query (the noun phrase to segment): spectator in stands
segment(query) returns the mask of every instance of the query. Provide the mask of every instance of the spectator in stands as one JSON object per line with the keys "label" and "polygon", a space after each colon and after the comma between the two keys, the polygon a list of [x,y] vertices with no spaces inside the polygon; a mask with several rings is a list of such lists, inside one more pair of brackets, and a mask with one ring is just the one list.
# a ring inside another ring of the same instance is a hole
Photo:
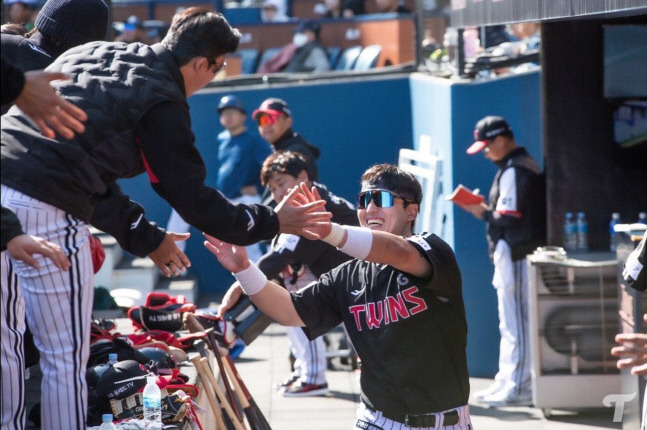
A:
{"label": "spectator in stands", "polygon": [[265,0],[262,5],[261,14],[261,21],[265,23],[272,22],[285,22],[289,20],[289,19],[285,13],[285,6],[283,0]]}
{"label": "spectator in stands", "polygon": [[404,13],[409,14],[413,12],[409,9],[400,2],[400,0],[375,0],[378,11],[378,13]]}
{"label": "spectator in stands", "polygon": [[283,70],[285,72],[308,72],[317,73],[327,71],[331,69],[331,67],[328,56],[324,48],[319,41],[320,25],[314,21],[309,20],[301,22],[295,31],[293,38],[293,43],[296,47],[293,57]]}
{"label": "spectator in stands", "polygon": [[9,6],[9,17],[8,22],[22,25],[29,31],[34,28],[34,24],[40,4],[40,0],[4,0],[3,4]]}
{"label": "spectator in stands", "polygon": [[[271,144],[275,151],[293,151],[298,152],[304,155],[308,158],[309,163],[307,171],[309,178],[313,181],[319,181],[319,176],[316,161],[320,157],[320,152],[319,148],[309,143],[300,135],[292,130],[293,121],[290,108],[284,100],[277,98],[269,98],[262,102],[260,107],[253,112],[252,117],[259,123],[259,132],[262,137]],[[264,205],[266,195],[264,193]]]}
{"label": "spectator in stands", "polygon": [[365,12],[364,5],[362,0],[324,0],[326,11],[323,16],[326,18],[351,18],[357,15],[364,14]]}
{"label": "spectator in stands", "polygon": [[142,20],[137,15],[131,15],[124,25],[123,31],[115,39],[115,41],[129,43],[138,42],[148,44],[152,44],[158,41],[150,38],[146,29],[143,24]]}

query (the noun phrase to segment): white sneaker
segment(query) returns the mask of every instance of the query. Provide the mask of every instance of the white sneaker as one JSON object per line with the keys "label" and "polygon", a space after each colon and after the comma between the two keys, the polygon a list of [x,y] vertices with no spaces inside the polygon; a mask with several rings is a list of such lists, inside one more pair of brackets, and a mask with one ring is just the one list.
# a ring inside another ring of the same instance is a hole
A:
{"label": "white sneaker", "polygon": [[532,406],[532,395],[529,393],[523,393],[519,395],[515,395],[508,392],[500,391],[484,397],[482,402],[492,407],[520,406]]}
{"label": "white sneaker", "polygon": [[497,383],[499,382],[493,382],[488,388],[473,393],[473,397],[475,401],[482,403],[485,397],[492,395],[499,391],[503,388],[503,384]]}

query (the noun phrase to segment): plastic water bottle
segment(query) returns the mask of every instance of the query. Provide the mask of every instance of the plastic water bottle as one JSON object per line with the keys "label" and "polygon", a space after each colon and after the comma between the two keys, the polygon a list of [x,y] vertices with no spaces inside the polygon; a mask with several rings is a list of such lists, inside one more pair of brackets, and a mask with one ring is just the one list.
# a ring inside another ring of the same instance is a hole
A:
{"label": "plastic water bottle", "polygon": [[577,241],[577,250],[580,252],[584,252],[588,251],[588,223],[584,212],[578,212],[578,215],[576,223]]}
{"label": "plastic water bottle", "polygon": [[144,389],[143,394],[144,418],[144,428],[147,430],[157,430],[162,429],[161,412],[161,391],[156,383],[157,377],[153,375],[147,377],[147,384]]}
{"label": "plastic water bottle", "polygon": [[614,228],[615,225],[620,223],[620,214],[618,213],[613,213],[612,218],[609,224],[610,246],[610,251],[612,252],[616,252],[617,246],[618,236]]}
{"label": "plastic water bottle", "polygon": [[564,247],[567,252],[576,251],[577,247],[576,227],[573,219],[573,215],[570,211],[565,214],[565,219],[563,228],[564,238]]}
{"label": "plastic water bottle", "polygon": [[118,362],[118,355],[115,353],[110,353],[109,356],[108,362],[107,364],[112,366]]}
{"label": "plastic water bottle", "polygon": [[639,214],[637,223],[639,223],[647,225],[647,212],[640,212]]}
{"label": "plastic water bottle", "polygon": [[102,417],[102,423],[100,427],[99,426],[99,430],[117,430],[117,428],[113,422],[113,415],[111,414],[103,414]]}

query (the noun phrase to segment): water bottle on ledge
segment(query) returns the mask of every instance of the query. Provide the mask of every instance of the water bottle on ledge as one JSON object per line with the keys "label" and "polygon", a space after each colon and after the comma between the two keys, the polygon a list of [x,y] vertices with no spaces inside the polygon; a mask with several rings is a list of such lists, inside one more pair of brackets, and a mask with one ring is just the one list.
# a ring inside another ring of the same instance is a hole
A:
{"label": "water bottle on ledge", "polygon": [[99,430],[117,430],[117,428],[113,422],[113,415],[111,414],[103,414],[102,417],[102,423],[100,427],[99,426]]}
{"label": "water bottle on ledge", "polygon": [[144,418],[144,426],[145,430],[158,430],[162,429],[161,412],[161,391],[156,382],[157,377],[153,375],[147,377],[147,384],[144,389],[143,394]]}
{"label": "water bottle on ledge", "polygon": [[639,223],[647,225],[647,212],[640,212],[639,214],[637,223]]}
{"label": "water bottle on ledge", "polygon": [[615,231],[615,225],[620,223],[620,213],[613,213],[612,218],[609,224],[610,246],[610,252],[616,252],[618,239],[618,235]]}
{"label": "water bottle on ledge", "polygon": [[577,248],[578,252],[588,252],[588,223],[584,212],[578,212],[577,223],[576,221],[577,243]]}
{"label": "water bottle on ledge", "polygon": [[573,215],[570,211],[565,214],[565,219],[563,227],[564,239],[564,247],[567,252],[572,252],[576,251],[577,247],[577,243],[576,228],[575,223],[573,219]]}

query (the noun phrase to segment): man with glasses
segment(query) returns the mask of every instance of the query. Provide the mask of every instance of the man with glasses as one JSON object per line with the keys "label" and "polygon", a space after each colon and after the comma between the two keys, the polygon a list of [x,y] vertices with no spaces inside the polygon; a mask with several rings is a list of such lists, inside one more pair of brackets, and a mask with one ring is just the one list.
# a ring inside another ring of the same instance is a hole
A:
{"label": "man with glasses", "polygon": [[468,155],[483,151],[486,158],[499,167],[489,194],[489,203],[461,206],[477,218],[486,221],[490,257],[494,264],[493,284],[497,293],[500,335],[499,370],[492,385],[486,389],[475,393],[475,399],[494,407],[532,405],[528,324],[528,306],[527,302],[528,280],[526,255],[545,243],[545,194],[543,176],[537,163],[523,147],[518,147],[511,128],[504,118],[497,116],[488,116],[477,122],[474,132],[475,141],[467,150]]}
{"label": "man with glasses", "polygon": [[[442,239],[431,233],[413,235],[412,230],[422,198],[422,189],[415,177],[393,165],[381,164],[368,169],[361,178],[362,188],[357,200],[357,214],[361,227],[349,227],[326,222],[317,231],[324,241],[355,258],[322,275],[318,280],[298,291],[290,293],[267,279],[259,269],[248,261],[242,248],[208,237],[205,245],[228,270],[232,271],[244,290],[261,310],[283,325],[302,327],[311,340],[343,322],[362,363],[361,382],[362,394],[354,429],[442,429],[471,430],[468,404],[469,388],[466,354],[467,325],[462,294],[461,275],[452,250]],[[301,183],[300,203],[306,204],[319,198],[316,188],[309,189]]]}
{"label": "man with glasses", "polygon": [[[252,118],[258,122],[258,127],[260,135],[271,144],[275,151],[293,151],[298,152],[309,158],[308,175],[311,180],[315,181],[319,181],[319,174],[316,162],[320,155],[320,149],[309,143],[299,134],[292,130],[293,123],[292,114],[290,108],[286,102],[279,98],[269,98],[262,102],[260,107],[253,112]],[[269,199],[264,195],[264,202]]]}
{"label": "man with glasses", "polygon": [[[200,230],[243,245],[274,237],[279,231],[315,237],[306,229],[323,215],[316,210],[323,202],[307,207],[290,205],[293,195],[275,209],[257,205],[232,204],[221,193],[204,185],[206,170],[194,143],[187,98],[209,83],[224,64],[225,55],[237,49],[241,32],[232,28],[222,15],[197,8],[188,8],[174,16],[168,33],[161,43],[150,46],[138,43],[91,42],[66,51],[47,70],[72,74],[71,80],[57,82],[55,86],[64,99],[72,102],[88,114],[85,131],[70,139],[44,137],[19,109],[13,107],[2,119],[2,156],[1,160],[2,206],[14,211],[27,234],[36,234],[64,249],[72,265],[68,273],[42,260],[40,270],[13,261],[20,286],[13,294],[17,308],[16,315],[2,321],[2,351],[16,350],[4,344],[9,332],[21,337],[24,330],[25,311],[37,345],[41,350],[44,378],[42,407],[44,428],[82,429],[86,427],[87,393],[85,370],[89,352],[89,324],[91,317],[94,277],[91,259],[88,222],[114,235],[123,247],[140,256],[148,255],[166,275],[177,274],[191,264],[174,240],[187,239],[151,225],[137,234],[128,234],[144,222],[142,209],[122,193],[116,181],[146,172],[154,190],[174,207],[185,220]],[[3,394],[23,377],[23,357],[19,354],[2,353]],[[14,426],[24,427],[24,400],[13,395],[2,396],[2,405],[18,410]]]}

